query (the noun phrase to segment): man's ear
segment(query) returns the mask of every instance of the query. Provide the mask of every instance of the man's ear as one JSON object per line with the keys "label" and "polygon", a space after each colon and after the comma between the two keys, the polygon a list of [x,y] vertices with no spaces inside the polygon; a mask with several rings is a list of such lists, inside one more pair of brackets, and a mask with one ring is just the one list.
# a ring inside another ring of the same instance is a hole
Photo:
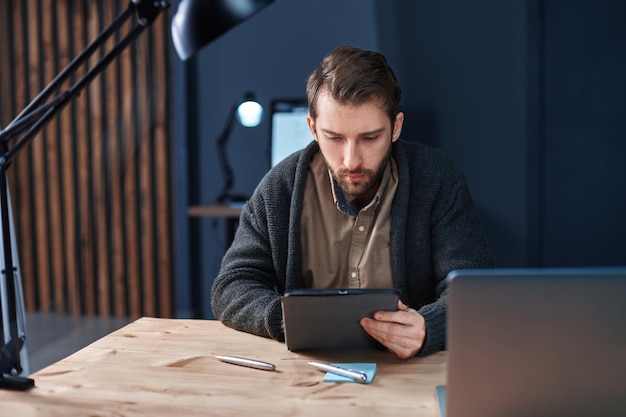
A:
{"label": "man's ear", "polygon": [[307,116],[307,123],[312,134],[314,140],[317,141],[317,137],[315,129],[315,123],[312,117],[310,116],[311,115]]}
{"label": "man's ear", "polygon": [[400,136],[402,129],[404,118],[404,114],[400,111],[396,116],[393,127],[392,138],[392,142],[394,142],[398,140]]}

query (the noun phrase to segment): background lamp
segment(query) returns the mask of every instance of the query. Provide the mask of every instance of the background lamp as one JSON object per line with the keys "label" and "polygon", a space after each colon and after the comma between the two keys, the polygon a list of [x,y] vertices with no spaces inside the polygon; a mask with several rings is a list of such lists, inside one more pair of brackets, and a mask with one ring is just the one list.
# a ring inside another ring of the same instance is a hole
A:
{"label": "background lamp", "polygon": [[263,112],[263,108],[255,99],[255,95],[251,92],[247,92],[244,96],[242,101],[234,103],[230,110],[223,130],[216,141],[219,160],[224,182],[222,190],[217,198],[217,203],[238,202],[242,202],[246,201],[248,197],[243,195],[233,195],[231,191],[234,181],[234,174],[227,153],[227,146],[230,135],[237,121],[245,127],[257,127],[261,121]]}
{"label": "background lamp", "polygon": [[261,121],[263,113],[263,107],[257,102],[251,99],[243,102],[238,106],[237,112],[237,116],[240,123],[245,127],[255,127],[259,125]]}
{"label": "background lamp", "polygon": [[[1,217],[4,267],[0,274],[0,388],[26,390],[34,386],[34,380],[20,375],[23,371],[20,356],[26,338],[24,326],[18,323],[20,293],[17,270],[13,260],[11,220],[8,198],[7,169],[19,150],[25,147],[43,127],[75,98],[155,20],[161,12],[170,6],[166,0],[130,0],[128,7],[59,73],[0,133],[0,213]],[[225,32],[270,4],[274,0],[183,0],[172,23],[172,36],[177,52],[182,59],[186,59]],[[106,53],[77,80],[65,89],[64,84],[76,75],[77,70],[86,66],[94,54],[105,49],[108,41],[118,33],[126,22],[134,18],[134,23],[127,33],[116,37],[117,41]]]}

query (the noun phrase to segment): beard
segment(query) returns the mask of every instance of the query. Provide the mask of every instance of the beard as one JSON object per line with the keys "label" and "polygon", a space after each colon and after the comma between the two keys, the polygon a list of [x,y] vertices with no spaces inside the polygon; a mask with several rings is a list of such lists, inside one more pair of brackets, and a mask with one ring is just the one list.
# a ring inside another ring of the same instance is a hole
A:
{"label": "beard", "polygon": [[[329,167],[328,162],[326,164],[330,171],[333,178],[339,186],[346,198],[357,198],[365,195],[371,191],[376,190],[382,179],[386,167],[391,156],[391,146],[387,153],[378,166],[374,169],[360,168],[356,170],[340,169],[336,171]],[[357,175],[363,177],[355,182],[347,177]],[[372,199],[374,193],[372,193]]]}

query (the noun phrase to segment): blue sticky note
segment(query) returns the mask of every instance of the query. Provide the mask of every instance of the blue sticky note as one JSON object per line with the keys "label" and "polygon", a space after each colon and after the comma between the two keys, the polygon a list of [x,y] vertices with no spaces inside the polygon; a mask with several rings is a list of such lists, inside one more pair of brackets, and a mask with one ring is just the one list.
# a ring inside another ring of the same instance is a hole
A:
{"label": "blue sticky note", "polygon": [[333,363],[332,365],[340,367],[358,371],[363,372],[367,375],[367,380],[364,382],[356,381],[351,378],[327,372],[324,377],[324,382],[355,382],[368,384],[372,382],[377,370],[376,363]]}
{"label": "blue sticky note", "polygon": [[437,387],[436,385],[436,390],[439,406],[440,412],[440,416],[442,417],[446,417],[446,386],[444,385],[438,385]]}

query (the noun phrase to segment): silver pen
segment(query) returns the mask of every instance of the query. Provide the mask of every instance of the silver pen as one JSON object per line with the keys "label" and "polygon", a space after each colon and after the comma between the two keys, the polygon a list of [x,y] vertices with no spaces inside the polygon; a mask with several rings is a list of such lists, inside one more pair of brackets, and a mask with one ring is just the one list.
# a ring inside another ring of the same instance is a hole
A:
{"label": "silver pen", "polygon": [[232,364],[244,366],[248,367],[262,370],[273,371],[276,369],[275,365],[270,363],[257,360],[250,359],[233,356],[226,356],[218,355],[214,357],[221,361]]}
{"label": "silver pen", "polygon": [[308,364],[318,369],[334,374],[341,376],[350,378],[357,381],[365,382],[367,379],[367,375],[363,372],[349,369],[329,364],[311,361]]}

